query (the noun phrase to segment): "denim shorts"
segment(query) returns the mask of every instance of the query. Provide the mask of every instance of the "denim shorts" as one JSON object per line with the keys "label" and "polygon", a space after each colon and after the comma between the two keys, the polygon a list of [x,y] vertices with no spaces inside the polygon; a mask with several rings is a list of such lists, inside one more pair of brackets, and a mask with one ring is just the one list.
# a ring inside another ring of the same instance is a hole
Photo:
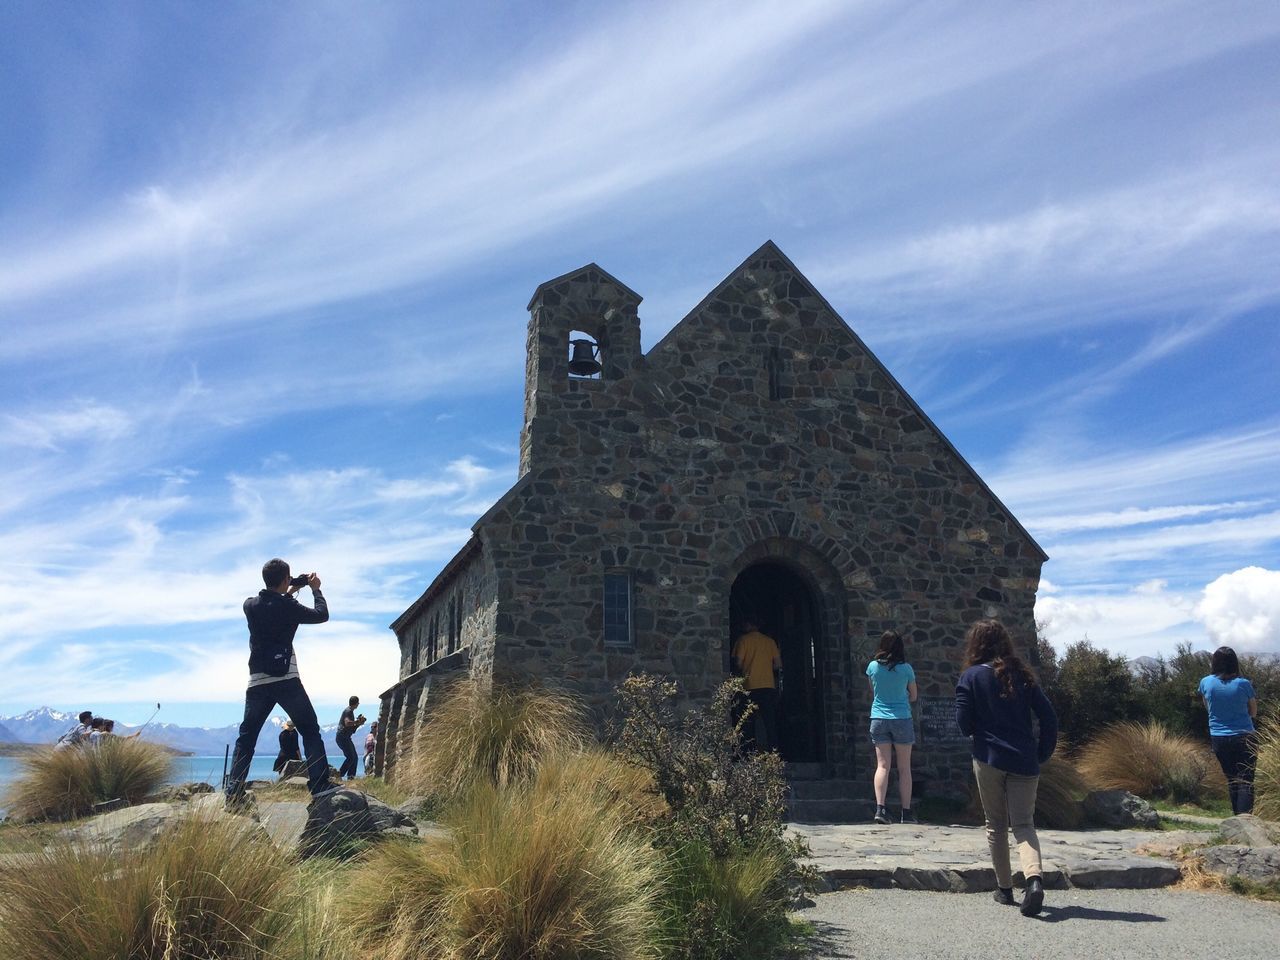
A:
{"label": "denim shorts", "polygon": [[870,722],[870,738],[873,744],[913,745],[915,741],[914,723],[911,718],[896,719],[874,718]]}

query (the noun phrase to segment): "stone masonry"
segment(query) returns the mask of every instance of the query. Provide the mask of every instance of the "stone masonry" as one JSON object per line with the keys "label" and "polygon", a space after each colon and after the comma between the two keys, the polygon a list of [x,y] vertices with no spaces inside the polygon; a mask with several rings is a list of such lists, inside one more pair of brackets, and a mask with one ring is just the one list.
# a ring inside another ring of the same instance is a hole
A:
{"label": "stone masonry", "polygon": [[[759,603],[759,584],[777,584],[773,610],[751,611],[780,627],[790,721],[810,731],[792,758],[824,777],[868,777],[866,662],[882,630],[902,631],[921,687],[916,774],[924,790],[958,794],[967,782],[967,745],[948,718],[966,628],[981,616],[999,616],[1028,655],[1034,655],[1033,608],[1044,552],[865,345],[772,241],[742,263],[647,354],[640,352],[639,296],[594,264],[538,286],[529,305],[525,407],[519,480],[473,527],[474,537],[393,626],[402,648],[400,679],[383,697],[381,769],[390,773],[398,743],[429,708],[432,682],[450,675],[530,677],[574,689],[606,717],[616,684],[634,670],[673,675],[690,698],[702,698],[728,675],[735,581],[745,573],[753,586],[740,602]],[[605,643],[605,575],[628,584],[628,637]],[[602,369],[597,379],[569,374],[569,341],[583,333],[598,343]]]}

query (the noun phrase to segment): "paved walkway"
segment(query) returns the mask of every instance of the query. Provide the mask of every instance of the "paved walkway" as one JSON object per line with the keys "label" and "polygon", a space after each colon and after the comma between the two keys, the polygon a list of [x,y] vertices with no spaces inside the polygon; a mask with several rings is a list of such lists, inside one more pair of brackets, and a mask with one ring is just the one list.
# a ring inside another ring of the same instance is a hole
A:
{"label": "paved walkway", "polygon": [[[996,889],[984,828],[971,826],[844,824],[797,824],[788,828],[807,837],[812,850],[812,862],[833,890],[855,886],[968,893]],[[1180,878],[1180,869],[1171,857],[1180,845],[1204,842],[1210,834],[1188,831],[1084,830],[1070,831],[1039,830],[1046,888],[1145,888],[1171,885]]]}
{"label": "paved walkway", "polygon": [[1171,890],[1068,890],[1048,893],[1041,917],[1024,919],[1015,908],[997,905],[986,894],[950,895],[902,890],[862,889],[819,895],[814,906],[795,914],[816,926],[813,960],[985,960],[1008,957],[1020,960],[1075,960],[1086,958],[1137,960],[1270,960],[1277,955],[1276,942],[1280,924],[1280,904],[1253,902],[1229,894]]}

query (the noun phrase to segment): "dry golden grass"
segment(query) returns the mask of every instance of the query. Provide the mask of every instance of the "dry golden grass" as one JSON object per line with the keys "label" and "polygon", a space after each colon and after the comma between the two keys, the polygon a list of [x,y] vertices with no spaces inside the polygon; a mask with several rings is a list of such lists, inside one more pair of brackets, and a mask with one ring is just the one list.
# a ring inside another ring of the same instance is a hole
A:
{"label": "dry golden grass", "polygon": [[1256,741],[1258,751],[1255,778],[1255,789],[1254,814],[1264,819],[1280,822],[1280,718],[1273,717],[1269,723],[1260,724]]}
{"label": "dry golden grass", "polygon": [[1072,762],[1061,755],[1056,755],[1041,766],[1036,805],[1036,822],[1043,827],[1054,829],[1077,829],[1083,820],[1082,800],[1089,790],[1085,780]]}
{"label": "dry golden grass", "polygon": [[241,821],[192,819],[179,824],[148,849],[113,854],[98,848],[62,844],[30,859],[22,870],[0,872],[0,956],[25,960],[170,960],[211,957],[233,960],[273,956],[288,943],[296,924],[297,872],[260,831]]}
{"label": "dry golden grass", "polygon": [[10,787],[6,799],[10,814],[16,820],[66,820],[90,814],[95,804],[120,798],[132,805],[165,785],[173,770],[173,756],[162,748],[140,740],[110,738],[95,746],[86,745],[60,750],[42,750],[25,758],[19,779]]}
{"label": "dry golden grass", "polygon": [[377,955],[381,960],[643,960],[654,956],[658,919],[654,905],[659,877],[654,854],[643,832],[635,830],[625,805],[603,802],[601,791],[571,778],[573,760],[525,784],[508,784],[503,790],[482,779],[450,807],[445,819],[451,833],[419,844],[389,843],[376,848],[353,873],[341,906],[343,924],[355,937],[358,953]]}
{"label": "dry golden grass", "polygon": [[1123,789],[1145,798],[1165,798],[1180,802],[1196,802],[1210,795],[1226,793],[1226,785],[1217,761],[1206,746],[1186,736],[1172,733],[1156,722],[1139,723],[1128,722],[1111,725],[1081,749],[1077,763],[1078,769],[1090,786],[1097,789]]}
{"label": "dry golden grass", "polygon": [[476,783],[489,783],[501,788],[530,780],[544,758],[567,751],[579,751],[594,742],[579,702],[568,696],[542,689],[494,684],[490,690],[468,679],[453,683],[439,700],[430,706],[427,720],[421,727],[408,754],[397,766],[395,786],[408,794],[434,796],[447,800],[465,795]]}

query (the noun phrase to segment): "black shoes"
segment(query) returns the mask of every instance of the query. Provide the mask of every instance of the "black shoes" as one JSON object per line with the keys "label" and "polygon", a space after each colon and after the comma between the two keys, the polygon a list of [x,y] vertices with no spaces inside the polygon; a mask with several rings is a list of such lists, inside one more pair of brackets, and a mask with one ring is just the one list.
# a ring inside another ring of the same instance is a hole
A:
{"label": "black shoes", "polygon": [[1033,876],[1026,881],[1024,898],[1020,908],[1022,915],[1027,916],[1034,916],[1040,913],[1044,899],[1044,891],[1041,876]]}
{"label": "black shoes", "polygon": [[919,822],[912,809],[908,808],[903,808],[901,811],[901,824],[918,824]]}
{"label": "black shoes", "polygon": [[889,824],[891,821],[889,817],[887,807],[882,805],[878,805],[873,819],[876,824]]}
{"label": "black shoes", "polygon": [[1013,906],[1018,906],[1017,902],[1014,898],[1012,888],[999,888],[999,886],[992,896],[995,902],[1002,905]]}

